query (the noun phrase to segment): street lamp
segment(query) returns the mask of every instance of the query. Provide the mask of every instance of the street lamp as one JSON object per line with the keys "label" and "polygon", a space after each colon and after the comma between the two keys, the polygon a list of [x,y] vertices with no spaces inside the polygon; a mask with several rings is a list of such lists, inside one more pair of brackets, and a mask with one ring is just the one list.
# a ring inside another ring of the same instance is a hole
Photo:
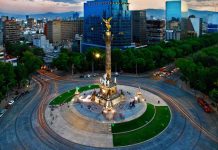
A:
{"label": "street lamp", "polygon": [[[97,59],[99,59],[101,57],[100,53],[94,53],[94,57]],[[92,73],[94,73],[94,59],[92,62]]]}
{"label": "street lamp", "polygon": [[98,60],[100,58],[100,54],[98,53],[96,53],[95,56]]}

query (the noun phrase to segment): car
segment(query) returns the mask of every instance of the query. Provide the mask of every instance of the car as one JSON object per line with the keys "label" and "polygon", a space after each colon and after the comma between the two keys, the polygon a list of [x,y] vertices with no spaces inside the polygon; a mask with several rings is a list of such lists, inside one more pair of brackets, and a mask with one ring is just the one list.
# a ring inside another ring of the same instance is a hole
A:
{"label": "car", "polygon": [[93,77],[96,77],[100,75],[97,73],[92,74]]}
{"label": "car", "polygon": [[30,92],[28,90],[23,93],[28,94],[30,93]]}
{"label": "car", "polygon": [[166,71],[166,67],[163,67],[158,70],[161,72],[162,72]]}
{"label": "car", "polygon": [[90,78],[92,76],[89,74],[85,75],[84,74],[84,78]]}
{"label": "car", "polygon": [[14,100],[10,100],[8,103],[8,105],[13,105],[14,104]]}
{"label": "car", "polygon": [[120,74],[117,72],[114,73],[115,76],[119,76]]}
{"label": "car", "polygon": [[80,78],[84,78],[84,75],[80,75]]}
{"label": "car", "polygon": [[199,104],[203,109],[206,113],[211,113],[212,111],[212,109],[206,101],[202,98],[197,98],[197,101]]}
{"label": "car", "polygon": [[0,118],[4,115],[7,110],[5,109],[0,109]]}

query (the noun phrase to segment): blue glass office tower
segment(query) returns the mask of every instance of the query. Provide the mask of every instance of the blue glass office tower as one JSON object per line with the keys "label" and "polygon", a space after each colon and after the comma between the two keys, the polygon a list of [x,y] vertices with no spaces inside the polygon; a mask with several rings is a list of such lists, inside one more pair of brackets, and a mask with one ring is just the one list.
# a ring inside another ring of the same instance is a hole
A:
{"label": "blue glass office tower", "polygon": [[166,21],[168,21],[175,20],[180,21],[182,16],[182,9],[181,0],[167,0],[166,3]]}
{"label": "blue glass office tower", "polygon": [[107,18],[111,17],[113,18],[111,22],[112,28],[111,30],[113,35],[112,47],[115,48],[115,47],[123,49],[124,48],[131,46],[131,20],[128,0],[95,0],[93,1],[89,1],[84,4],[84,31],[83,44],[83,48],[86,49],[89,47],[97,47],[104,48],[105,46],[105,42],[103,37],[105,33],[106,29],[104,24],[102,20],[102,18]]}
{"label": "blue glass office tower", "polygon": [[166,40],[180,40],[181,36],[181,26],[182,10],[182,5],[181,0],[167,0],[166,3],[166,36]]}

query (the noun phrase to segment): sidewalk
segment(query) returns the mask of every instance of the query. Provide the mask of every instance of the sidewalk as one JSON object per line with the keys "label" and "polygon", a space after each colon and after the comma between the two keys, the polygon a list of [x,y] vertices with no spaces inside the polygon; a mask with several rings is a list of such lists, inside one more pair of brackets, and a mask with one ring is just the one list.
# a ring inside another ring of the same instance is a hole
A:
{"label": "sidewalk", "polygon": [[[9,95],[5,97],[7,98],[5,98],[3,99],[0,104],[0,109],[4,109],[7,104],[10,100],[14,100],[14,98],[18,97],[20,94],[28,90],[29,91],[31,91],[35,85],[35,84],[31,79],[30,83],[31,83],[29,87],[28,88],[28,89],[25,87],[18,89],[19,88],[15,88],[7,94]],[[16,96],[17,91],[18,93]]]}
{"label": "sidewalk", "polygon": [[184,82],[180,80],[178,80],[176,84],[176,86],[191,94],[192,95],[197,98],[197,97],[201,97],[205,99],[204,100],[211,106],[216,113],[218,113],[218,109],[217,108],[212,106],[212,105],[210,104],[215,103],[209,98],[210,97],[201,92],[193,89]]}

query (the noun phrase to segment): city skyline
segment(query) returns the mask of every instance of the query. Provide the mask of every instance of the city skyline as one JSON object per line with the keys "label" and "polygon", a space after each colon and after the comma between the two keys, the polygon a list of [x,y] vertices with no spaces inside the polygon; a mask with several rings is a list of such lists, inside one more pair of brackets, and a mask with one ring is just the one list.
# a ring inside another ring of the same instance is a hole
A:
{"label": "city skyline", "polygon": [[[15,14],[23,14],[21,13],[28,14],[33,14],[51,12],[59,12],[78,11],[83,12],[83,3],[88,0],[8,0],[6,1],[0,1],[0,12],[10,13]],[[148,0],[143,1],[141,0],[129,0],[131,10],[138,10],[151,8],[158,9],[165,9],[165,0],[152,0],[154,1]],[[199,0],[184,0],[187,4],[190,9],[203,10],[214,11],[218,11],[218,2],[215,1],[217,0],[203,0],[205,1]]]}

